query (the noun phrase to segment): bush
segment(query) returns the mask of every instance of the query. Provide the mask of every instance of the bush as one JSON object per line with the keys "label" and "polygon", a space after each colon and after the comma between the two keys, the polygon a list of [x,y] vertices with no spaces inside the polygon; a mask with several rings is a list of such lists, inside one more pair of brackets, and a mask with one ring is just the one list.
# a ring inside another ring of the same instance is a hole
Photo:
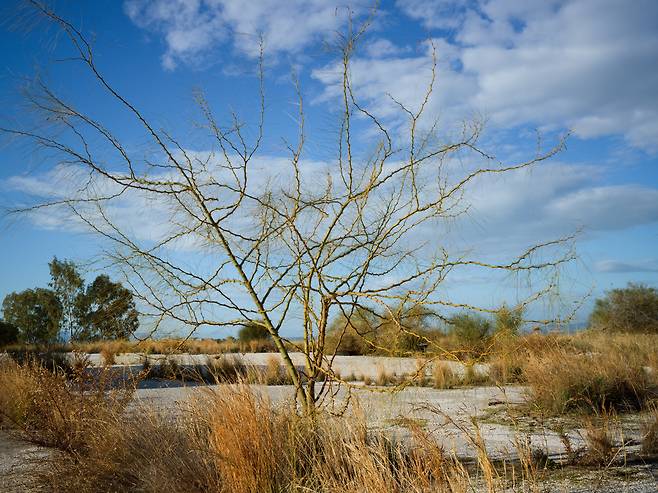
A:
{"label": "bush", "polygon": [[261,323],[253,321],[255,322],[246,322],[239,331],[238,336],[239,341],[243,343],[248,343],[251,341],[262,340],[266,340],[270,338],[269,332],[265,326]]}
{"label": "bush", "polygon": [[594,413],[613,410],[627,411],[644,409],[658,394],[658,380],[655,372],[647,371],[640,359],[634,359],[631,355],[613,348],[606,352],[594,354],[574,354],[558,349],[530,357],[525,369],[525,376],[530,387],[531,403],[542,411],[558,415],[565,412],[574,411]]}
{"label": "bush", "polygon": [[451,328],[451,333],[464,345],[471,349],[478,349],[485,343],[490,335],[492,326],[489,320],[477,314],[463,313],[452,316],[449,320]]}
{"label": "bush", "polygon": [[523,324],[523,310],[519,308],[511,309],[504,304],[495,314],[494,323],[495,333],[504,335],[517,336]]}
{"label": "bush", "polygon": [[19,339],[19,329],[14,325],[10,323],[0,319],[0,348],[9,345],[16,344]]}
{"label": "bush", "polygon": [[51,371],[35,360],[21,364],[11,361],[0,362],[0,421],[19,430],[24,438],[33,442],[74,453],[84,452],[89,446],[87,439],[90,431],[97,428],[103,422],[122,412],[132,396],[132,389],[127,387],[116,390],[110,390],[111,376],[107,371],[91,378],[85,371],[78,372],[70,382],[62,371]]}
{"label": "bush", "polygon": [[450,389],[460,385],[461,383],[461,378],[452,369],[448,363],[440,361],[436,361],[433,365],[432,370],[432,383],[434,388],[439,389]]}
{"label": "bush", "polygon": [[589,321],[591,328],[619,332],[658,332],[658,290],[641,284],[629,283],[627,287],[608,291],[604,297],[596,300],[594,308]]}

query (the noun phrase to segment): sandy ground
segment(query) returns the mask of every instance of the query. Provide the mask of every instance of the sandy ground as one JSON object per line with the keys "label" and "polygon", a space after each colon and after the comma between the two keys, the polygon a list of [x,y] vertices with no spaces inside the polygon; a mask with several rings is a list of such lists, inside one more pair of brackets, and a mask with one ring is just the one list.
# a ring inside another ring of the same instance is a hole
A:
{"label": "sandy ground", "polygon": [[5,431],[0,430],[0,492],[7,493],[13,493],[37,491],[34,482],[35,472],[51,454],[49,450],[18,439]]}
{"label": "sandy ground", "polygon": [[[490,421],[496,410],[503,412],[505,407],[523,402],[525,391],[521,386],[502,387],[477,387],[462,389],[440,390],[422,387],[410,387],[392,394],[383,388],[355,389],[351,392],[351,412],[362,413],[370,427],[387,430],[402,439],[409,435],[405,422],[419,425],[431,433],[448,450],[454,451],[459,456],[474,456],[475,449],[464,430],[472,434],[476,431],[472,418],[481,418],[477,425],[483,437],[489,454],[494,458],[508,458],[516,455],[516,442],[529,439],[533,447],[544,450],[549,455],[558,458],[565,452],[563,443],[555,432],[539,427],[529,430],[525,423],[516,427]],[[174,412],[196,395],[201,395],[205,392],[231,392],[231,385],[218,385],[214,386],[138,389],[136,401],[160,410]],[[292,386],[251,386],[258,392],[267,396],[275,405],[291,401],[294,393]],[[341,409],[348,392],[342,388],[329,406],[336,410]],[[576,429],[568,433],[573,446],[578,447],[583,445],[582,431]]]}
{"label": "sandy ground", "polygon": [[[376,378],[379,373],[383,371],[392,376],[401,376],[415,373],[423,361],[422,359],[378,356],[343,356],[337,355],[333,361],[332,368],[344,378],[353,376],[359,379],[363,377]],[[116,366],[131,367],[140,367],[148,356],[150,363],[154,364],[167,358],[181,365],[206,365],[210,359],[220,357],[216,355],[186,354],[165,355],[160,354],[121,353],[115,356]],[[223,357],[238,359],[246,364],[259,367],[266,366],[271,359],[281,361],[281,356],[277,353],[231,353]],[[452,361],[441,361],[448,366],[458,375],[463,375],[466,371],[466,366],[460,362]],[[294,352],[289,355],[296,366],[303,367],[305,363],[304,354]],[[486,374],[488,370],[488,364],[474,364],[471,369],[477,374]],[[103,366],[103,360],[101,354],[90,354],[89,358],[92,365]],[[431,374],[431,362],[424,367],[427,374]]]}

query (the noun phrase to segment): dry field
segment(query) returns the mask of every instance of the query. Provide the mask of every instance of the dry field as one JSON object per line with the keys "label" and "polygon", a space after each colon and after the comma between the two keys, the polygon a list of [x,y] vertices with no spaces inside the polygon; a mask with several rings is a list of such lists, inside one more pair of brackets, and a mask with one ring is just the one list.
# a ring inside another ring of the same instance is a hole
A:
{"label": "dry field", "polygon": [[39,362],[31,355],[18,364],[6,354],[0,364],[0,414],[5,432],[0,436],[0,468],[3,491],[196,491],[241,492],[264,491],[325,492],[607,491],[649,492],[657,490],[658,429],[656,357],[656,337],[551,337],[534,335],[522,338],[480,358],[463,361],[434,360],[428,354],[406,359],[368,356],[338,357],[335,365],[341,387],[313,419],[297,415],[292,402],[293,392],[275,354],[214,355],[146,354],[42,355]]}

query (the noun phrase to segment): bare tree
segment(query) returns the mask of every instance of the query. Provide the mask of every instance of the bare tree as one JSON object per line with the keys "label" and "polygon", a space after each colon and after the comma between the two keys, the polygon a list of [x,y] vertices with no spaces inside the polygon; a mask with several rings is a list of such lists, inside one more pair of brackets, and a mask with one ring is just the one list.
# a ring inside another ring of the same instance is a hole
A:
{"label": "bare tree", "polygon": [[[357,309],[386,317],[392,306],[438,311],[450,307],[493,310],[451,302],[439,289],[454,271],[476,269],[545,275],[548,281],[523,303],[530,303],[553,287],[548,273],[574,257],[567,247],[570,237],[531,246],[509,261],[492,262],[455,253],[422,240],[421,228],[438,228],[468,211],[463,198],[469,186],[481,176],[529,168],[555,155],[564,146],[562,141],[522,162],[505,165],[479,147],[482,122],[468,123],[454,142],[442,142],[437,125],[420,125],[434,89],[436,62],[433,58],[431,79],[418,109],[392,99],[407,122],[403,130],[391,130],[357,99],[352,87],[350,62],[366,28],[350,29],[341,40],[339,122],[334,163],[323,173],[304,164],[303,158],[306,138],[303,99],[297,83],[298,139],[288,145],[289,158],[278,179],[264,180],[256,165],[265,130],[265,102],[262,59],[260,65],[260,112],[253,138],[235,113],[226,125],[218,121],[203,94],[195,96],[205,123],[200,131],[214,139],[214,151],[201,156],[152,122],[114,86],[96,63],[91,44],[77,28],[40,4],[35,4],[38,11],[62,30],[75,49],[75,58],[87,68],[102,90],[137,123],[156,150],[158,158],[147,159],[129,151],[104,123],[68,103],[46,84],[38,80],[29,100],[57,130],[3,128],[4,132],[32,140],[38,146],[62,157],[60,162],[86,171],[85,185],[69,198],[35,205],[28,210],[66,207],[75,218],[116,246],[110,254],[127,279],[156,330],[165,319],[189,326],[188,338],[200,327],[240,326],[247,322],[261,324],[269,333],[284,362],[304,411],[310,413],[340,385],[347,385],[331,370],[335,354],[325,349],[329,319],[340,314],[348,320]],[[112,212],[112,204],[132,193],[168,209],[169,233],[155,241],[142,241],[121,226]],[[204,264],[191,268],[172,249],[184,243],[204,252]],[[354,127],[357,123],[375,130],[368,155],[358,152]],[[282,328],[298,323],[304,338],[295,342],[282,337]],[[303,353],[304,367],[296,367],[290,355],[293,350]],[[465,167],[454,166],[454,159],[468,159],[477,164]],[[399,324],[399,331],[409,332],[407,325]]]}

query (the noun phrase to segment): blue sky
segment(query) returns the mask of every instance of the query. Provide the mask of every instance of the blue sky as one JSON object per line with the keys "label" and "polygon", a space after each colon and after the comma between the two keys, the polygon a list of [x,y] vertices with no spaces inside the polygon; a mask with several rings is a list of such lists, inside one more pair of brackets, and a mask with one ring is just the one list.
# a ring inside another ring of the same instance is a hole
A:
{"label": "blue sky", "polygon": [[[537,129],[550,141],[566,130],[572,131],[565,151],[530,172],[476,185],[468,218],[455,233],[461,242],[482,250],[513,255],[534,242],[581,230],[577,243],[578,260],[563,273],[561,292],[565,306],[592,290],[593,296],[632,281],[658,286],[658,29],[658,3],[652,0],[628,2],[621,0],[514,1],[510,0],[402,0],[383,2],[353,61],[352,78],[357,97],[393,128],[400,124],[387,93],[414,106],[428,78],[431,61],[430,39],[438,54],[437,86],[428,111],[448,134],[457,122],[477,116],[487,119],[485,143],[504,161],[533,151]],[[336,127],[336,51],[332,50],[337,34],[346,28],[347,3],[326,1],[148,0],[99,0],[92,2],[54,2],[55,9],[93,39],[96,61],[112,83],[151,119],[184,142],[185,147],[202,153],[208,144],[193,128],[199,116],[191,95],[202,88],[220,117],[230,109],[248,117],[256,111],[258,81],[256,74],[259,35],[264,39],[267,106],[267,134],[262,153],[266,162],[286,155],[282,139],[295,137],[293,71],[298,75],[306,103],[308,132],[305,160],[330,160]],[[67,99],[105,121],[131,149],[139,149],[144,139],[77,64],[67,59],[71,49],[57,31],[10,4],[0,34],[0,94],[2,127],[15,127],[35,123],[20,96],[22,87],[38,74]],[[1,225],[0,296],[48,282],[47,262],[54,256],[80,261],[91,278],[103,264],[94,262],[106,245],[60,217],[3,217]],[[2,137],[0,151],[0,205],[10,208],[25,203],[27,197],[53,198],[53,160],[22,142]],[[455,288],[462,300],[485,305],[514,300],[514,288],[497,279],[466,278]],[[356,1],[349,4],[356,21],[365,18],[371,3]],[[584,319],[592,302],[587,302],[578,316]],[[367,148],[369,135],[362,135],[359,143]]]}

